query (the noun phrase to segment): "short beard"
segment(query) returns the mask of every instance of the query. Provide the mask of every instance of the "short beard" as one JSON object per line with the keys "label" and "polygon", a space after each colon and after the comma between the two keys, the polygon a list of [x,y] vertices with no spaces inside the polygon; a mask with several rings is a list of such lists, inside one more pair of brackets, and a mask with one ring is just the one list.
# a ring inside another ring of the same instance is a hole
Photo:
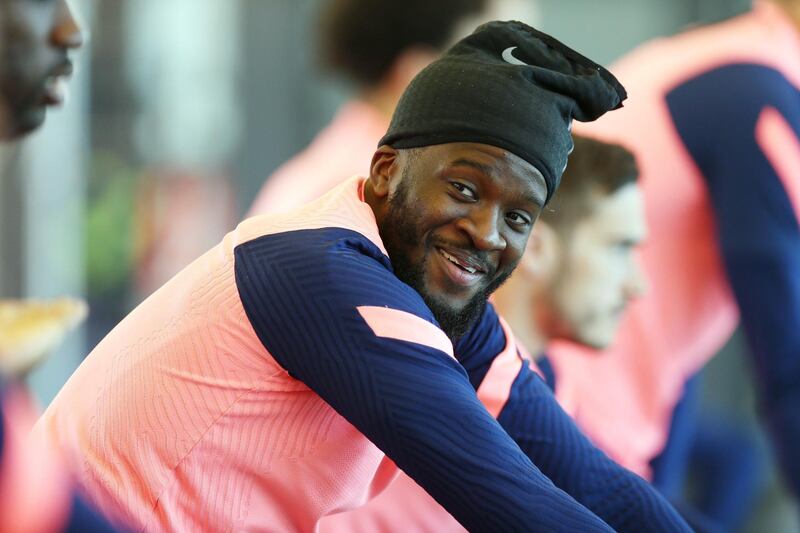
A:
{"label": "short beard", "polygon": [[447,336],[454,344],[468,331],[484,312],[488,298],[511,274],[513,268],[501,275],[477,293],[461,309],[456,309],[432,295],[425,284],[425,264],[411,262],[403,250],[410,246],[415,246],[421,242],[423,231],[419,229],[420,213],[409,200],[409,179],[407,167],[393,197],[389,201],[389,207],[380,230],[380,234],[391,261],[395,275],[402,281],[414,289],[420,295]]}

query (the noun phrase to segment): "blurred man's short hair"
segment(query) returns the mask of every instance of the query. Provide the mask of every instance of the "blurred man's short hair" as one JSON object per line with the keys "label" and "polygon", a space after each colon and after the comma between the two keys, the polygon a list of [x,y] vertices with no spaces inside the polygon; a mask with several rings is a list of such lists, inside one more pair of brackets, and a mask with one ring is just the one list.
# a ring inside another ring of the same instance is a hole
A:
{"label": "blurred man's short hair", "polygon": [[542,213],[541,220],[561,231],[567,231],[580,219],[590,214],[594,203],[598,197],[609,196],[626,185],[637,181],[639,172],[634,155],[621,145],[599,141],[588,137],[573,135],[575,148],[569,157],[567,168],[562,177],[561,184],[551,203]]}
{"label": "blurred man's short hair", "polygon": [[320,53],[324,66],[344,75],[361,86],[374,86],[380,82],[403,51],[416,47],[425,47],[440,50],[450,43],[454,32],[462,19],[478,14],[486,8],[489,0],[330,0],[322,11],[321,26]]}

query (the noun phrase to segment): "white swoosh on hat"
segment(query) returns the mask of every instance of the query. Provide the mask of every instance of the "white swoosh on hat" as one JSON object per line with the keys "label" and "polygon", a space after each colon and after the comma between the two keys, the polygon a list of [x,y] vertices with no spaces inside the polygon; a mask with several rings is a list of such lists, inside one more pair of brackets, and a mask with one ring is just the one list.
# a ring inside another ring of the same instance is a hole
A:
{"label": "white swoosh on hat", "polygon": [[510,64],[516,65],[527,66],[531,66],[526,63],[516,58],[513,54],[513,51],[518,47],[514,46],[503,50],[502,55],[503,60]]}

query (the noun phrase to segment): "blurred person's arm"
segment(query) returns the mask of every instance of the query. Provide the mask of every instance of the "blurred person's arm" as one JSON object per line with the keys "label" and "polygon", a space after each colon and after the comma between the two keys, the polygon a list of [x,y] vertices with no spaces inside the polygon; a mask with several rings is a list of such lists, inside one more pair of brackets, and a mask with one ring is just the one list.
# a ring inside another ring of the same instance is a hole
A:
{"label": "blurred person's arm", "polygon": [[[618,532],[670,532],[691,530],[671,505],[645,480],[617,464],[592,444],[560,406],[546,383],[517,353],[515,342],[509,330],[504,331],[492,307],[488,307],[481,320],[487,323],[485,327],[475,328],[456,344],[456,352],[469,372],[471,382],[489,411],[537,467],[556,485],[600,517]],[[486,360],[484,353],[502,353],[493,360]]]}
{"label": "blurred person's arm", "polygon": [[28,433],[37,415],[28,394],[21,386],[0,383],[0,531],[20,533],[41,533],[61,531],[72,532],[105,532],[118,531],[71,490],[68,476],[56,454],[45,442]]}
{"label": "blurred person's arm", "polygon": [[760,409],[772,434],[784,474],[796,495],[800,495],[800,373],[800,227],[797,214],[800,208],[800,93],[778,72],[763,66],[744,64],[724,66],[683,83],[668,94],[667,103],[678,134],[705,178],[717,227],[719,245],[729,280],[740,309],[742,324],[753,357],[760,388]]}

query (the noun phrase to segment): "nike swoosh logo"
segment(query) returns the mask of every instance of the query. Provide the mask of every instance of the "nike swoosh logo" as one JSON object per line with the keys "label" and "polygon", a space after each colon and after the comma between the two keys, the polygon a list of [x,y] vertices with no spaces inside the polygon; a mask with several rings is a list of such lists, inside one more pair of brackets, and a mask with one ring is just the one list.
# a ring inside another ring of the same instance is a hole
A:
{"label": "nike swoosh logo", "polygon": [[502,56],[503,60],[512,65],[531,66],[513,56],[513,51],[518,47],[514,46],[515,47],[510,47],[506,49],[502,52]]}

